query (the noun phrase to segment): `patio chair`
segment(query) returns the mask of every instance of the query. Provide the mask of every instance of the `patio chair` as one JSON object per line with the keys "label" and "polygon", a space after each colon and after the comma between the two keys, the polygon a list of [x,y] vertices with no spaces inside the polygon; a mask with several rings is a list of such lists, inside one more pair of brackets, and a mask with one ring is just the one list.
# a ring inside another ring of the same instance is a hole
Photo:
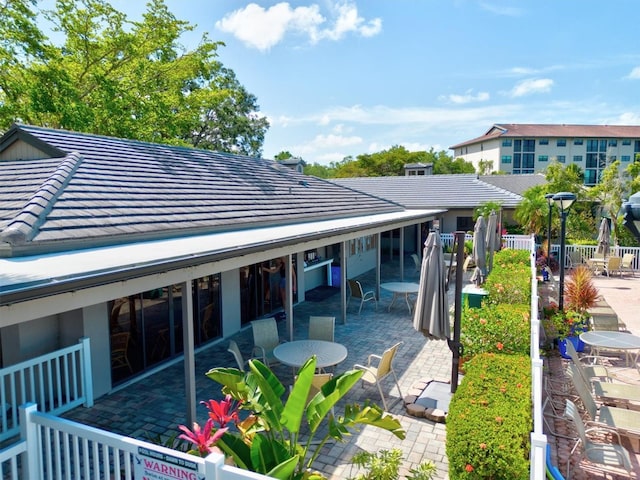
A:
{"label": "patio chair", "polygon": [[281,343],[278,332],[277,324],[275,318],[271,317],[263,319],[251,321],[254,344],[252,355],[260,357],[267,366],[279,363],[273,354],[273,349]]}
{"label": "patio chair", "polygon": [[[572,422],[578,435],[578,439],[569,454],[573,455],[581,444],[582,446],[578,462],[578,466],[583,458],[602,469],[619,473],[621,468],[625,470],[630,477],[632,470],[629,452],[620,443],[620,437],[617,431],[605,425],[589,422],[585,425],[574,403],[570,400],[566,400],[565,414]],[[571,460],[567,458],[567,479],[570,479]],[[611,436],[617,439],[617,443],[611,443],[607,441],[605,435]]]}
{"label": "patio chair", "polygon": [[[402,396],[398,380],[392,365],[398,349],[404,342],[399,342],[384,351],[382,355],[369,354],[367,365],[354,364],[354,369],[364,370],[364,373],[361,379],[363,383],[375,384],[379,390],[385,410],[388,410],[386,400],[382,390],[381,383],[387,376],[392,375],[395,381],[400,397]],[[372,363],[377,360],[377,366]]]}
{"label": "patio chair", "polygon": [[615,273],[621,275],[621,268],[622,258],[617,256],[611,256],[606,259],[604,266],[604,271],[608,277]]}
{"label": "patio chair", "polygon": [[116,369],[124,367],[127,367],[131,373],[133,373],[133,369],[129,361],[127,352],[130,338],[130,332],[122,332],[120,333],[115,333],[111,335],[111,361],[112,369]]}
{"label": "patio chair", "polygon": [[415,254],[411,254],[411,257],[414,262],[415,266],[415,271],[416,273],[420,273],[421,269],[421,261],[418,255],[414,253]]}
{"label": "patio chair", "polygon": [[635,278],[635,271],[633,267],[633,263],[635,259],[635,255],[629,253],[625,253],[622,258],[620,270],[620,274],[630,272]]}
{"label": "patio chair", "polygon": [[237,364],[239,369],[244,372],[247,364],[249,360],[245,360],[237,344],[234,340],[230,340],[229,345],[227,351],[232,354]]}
{"label": "patio chair", "polygon": [[323,340],[331,342],[334,342],[335,316],[309,316],[309,322],[308,339]]}
{"label": "patio chair", "polygon": [[576,250],[572,250],[567,257],[568,268],[574,268],[584,263],[582,255],[580,251]]}
{"label": "patio chair", "polygon": [[[572,342],[567,342],[566,350],[572,362],[585,384],[589,385],[592,379],[598,379],[606,381],[611,381],[612,379],[609,374],[608,369],[603,365],[595,363],[604,357],[593,355],[591,355],[580,357]],[[591,364],[584,365],[584,361],[591,362]]]}
{"label": "patio chair", "polygon": [[591,421],[602,423],[612,428],[616,429],[621,436],[637,441],[640,436],[640,411],[633,410],[604,405],[598,406],[590,391],[588,386],[583,380],[577,370],[576,365],[570,365],[571,379],[586,412]]}
{"label": "patio chair", "polygon": [[373,301],[375,304],[376,312],[377,310],[377,301],[376,296],[374,291],[370,291],[364,292],[362,286],[360,282],[356,280],[348,280],[349,285],[351,294],[347,302],[347,308],[351,298],[355,298],[360,300],[360,304],[358,312],[359,317],[361,312],[362,307],[366,302]]}

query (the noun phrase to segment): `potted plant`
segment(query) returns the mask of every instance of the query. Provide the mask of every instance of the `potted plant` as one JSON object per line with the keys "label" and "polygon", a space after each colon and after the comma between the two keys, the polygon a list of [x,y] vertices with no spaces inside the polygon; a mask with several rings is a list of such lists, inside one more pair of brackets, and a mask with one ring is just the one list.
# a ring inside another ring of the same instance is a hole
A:
{"label": "potted plant", "polygon": [[560,353],[563,358],[570,358],[566,351],[566,342],[572,342],[577,352],[584,351],[584,344],[579,337],[580,334],[589,330],[589,318],[587,314],[573,310],[567,310],[563,311],[555,309],[555,313],[552,308],[545,308],[545,314],[549,317],[544,319],[545,325],[545,330],[555,332],[558,343],[558,348]]}

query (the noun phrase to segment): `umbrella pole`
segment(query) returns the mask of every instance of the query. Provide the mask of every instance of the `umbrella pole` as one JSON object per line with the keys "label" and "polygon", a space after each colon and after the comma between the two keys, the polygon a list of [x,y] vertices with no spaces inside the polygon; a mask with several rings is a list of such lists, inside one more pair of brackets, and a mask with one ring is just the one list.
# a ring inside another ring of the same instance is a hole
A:
{"label": "umbrella pole", "polygon": [[457,263],[456,272],[455,304],[454,315],[453,340],[448,341],[451,350],[453,354],[451,380],[451,394],[455,393],[458,385],[458,377],[459,363],[461,352],[460,335],[461,321],[462,299],[463,268],[464,258],[464,252],[465,232],[457,231],[455,234],[455,243],[457,244],[456,259]]}

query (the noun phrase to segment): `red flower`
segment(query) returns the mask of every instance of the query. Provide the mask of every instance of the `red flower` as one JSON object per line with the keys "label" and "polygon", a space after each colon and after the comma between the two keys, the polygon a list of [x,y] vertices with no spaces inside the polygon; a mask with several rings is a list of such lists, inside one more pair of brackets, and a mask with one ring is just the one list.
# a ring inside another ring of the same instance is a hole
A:
{"label": "red flower", "polygon": [[499,350],[503,350],[503,343],[499,342],[496,345],[497,349]]}
{"label": "red flower", "polygon": [[208,419],[203,429],[196,423],[193,424],[193,431],[189,430],[186,426],[180,425],[179,427],[184,433],[179,436],[179,438],[192,443],[197,446],[199,453],[204,456],[210,453],[218,440],[219,440],[228,429],[226,428],[222,428],[214,432],[214,423],[212,419]]}
{"label": "red flower", "polygon": [[475,468],[471,465],[469,464],[468,463],[465,467],[466,472],[470,472],[469,473],[473,471],[474,469]]}
{"label": "red flower", "polygon": [[238,409],[230,394],[225,396],[225,400],[220,401],[210,400],[208,402],[202,401],[201,404],[205,405],[209,410],[209,417],[218,424],[220,428],[224,428],[229,423],[238,421]]}
{"label": "red flower", "polygon": [[484,450],[485,449],[487,448],[487,444],[485,443],[480,443],[479,447]]}

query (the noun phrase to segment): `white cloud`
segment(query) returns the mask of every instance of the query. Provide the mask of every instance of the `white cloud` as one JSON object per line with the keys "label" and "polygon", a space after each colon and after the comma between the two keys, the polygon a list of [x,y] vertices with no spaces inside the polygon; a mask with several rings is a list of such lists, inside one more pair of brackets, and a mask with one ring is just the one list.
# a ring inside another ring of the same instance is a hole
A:
{"label": "white cloud", "polygon": [[625,125],[636,125],[640,124],[640,114],[636,112],[626,112],[619,115],[617,120],[615,120],[610,124]]}
{"label": "white cloud", "polygon": [[353,33],[365,37],[377,35],[381,31],[382,23],[380,17],[368,21],[359,15],[356,4],[347,0],[332,4],[334,16],[331,23],[322,29],[328,20],[320,13],[320,8],[317,4],[292,8],[288,2],[281,2],[266,9],[256,3],[252,3],[243,8],[234,11],[226,15],[214,25],[220,30],[233,35],[248,46],[263,51],[267,50],[281,42],[288,33],[306,36],[313,45],[323,39],[336,41],[342,39],[347,33]]}
{"label": "white cloud", "polygon": [[632,69],[632,70],[627,76],[626,78],[631,79],[640,79],[640,67],[636,67]]}
{"label": "white cloud", "polygon": [[320,134],[315,137],[310,143],[310,145],[316,148],[330,148],[343,147],[357,145],[362,143],[362,138],[357,136],[349,136],[349,137],[338,135],[331,134],[325,135]]}
{"label": "white cloud", "polygon": [[510,96],[515,97],[520,97],[532,94],[539,93],[546,93],[550,91],[554,83],[553,79],[528,79],[520,82],[510,91]]}
{"label": "white cloud", "polygon": [[519,17],[524,14],[524,10],[520,8],[511,6],[500,5],[493,3],[480,2],[479,4],[481,8],[492,13],[499,15],[513,17]]}
{"label": "white cloud", "polygon": [[488,92],[478,92],[478,94],[474,95],[471,89],[462,94],[456,94],[444,95],[440,97],[441,100],[449,102],[455,104],[465,104],[473,102],[481,102],[489,100],[490,96]]}

